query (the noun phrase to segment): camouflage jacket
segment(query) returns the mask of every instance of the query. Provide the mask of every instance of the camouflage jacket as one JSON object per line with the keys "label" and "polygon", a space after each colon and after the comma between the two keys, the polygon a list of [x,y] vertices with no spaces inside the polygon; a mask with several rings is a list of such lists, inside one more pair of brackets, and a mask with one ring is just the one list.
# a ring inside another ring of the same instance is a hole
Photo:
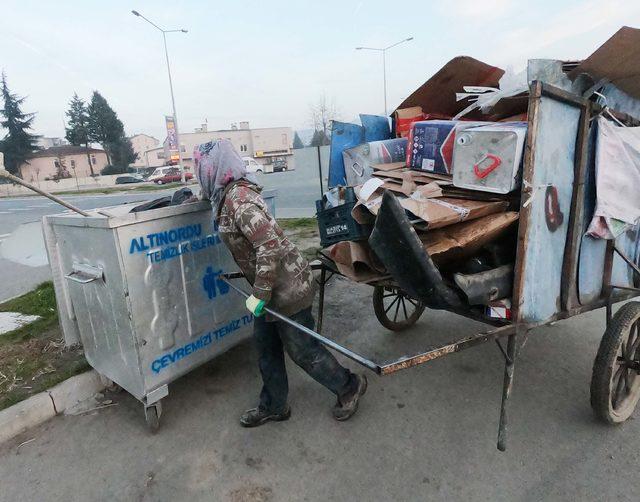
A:
{"label": "camouflage jacket", "polygon": [[315,292],[312,272],[308,262],[286,236],[275,220],[270,214],[257,186],[241,180],[227,186],[223,195],[223,200],[219,207],[218,222],[219,235],[231,252],[236,262],[248,280],[253,286],[253,294],[256,298],[264,300],[268,306],[288,317],[312,305]]}

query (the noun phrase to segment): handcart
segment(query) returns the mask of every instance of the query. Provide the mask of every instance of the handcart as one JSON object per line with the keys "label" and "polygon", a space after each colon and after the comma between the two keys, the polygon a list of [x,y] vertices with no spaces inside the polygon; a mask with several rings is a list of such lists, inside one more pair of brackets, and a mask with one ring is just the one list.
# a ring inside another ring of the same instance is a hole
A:
{"label": "handcart", "polygon": [[[510,320],[488,318],[474,308],[438,307],[489,325],[487,330],[435,347],[430,347],[415,355],[384,363],[375,362],[321,335],[326,283],[339,272],[328,256],[320,255],[315,267],[319,272],[319,305],[317,333],[279,316],[338,352],[382,376],[425,363],[493,340],[504,357],[505,364],[497,447],[503,452],[506,447],[509,397],[512,391],[515,365],[521,344],[534,328],[600,308],[606,307],[606,329],[596,356],[591,384],[591,404],[597,418],[611,424],[623,422],[632,414],[640,397],[640,301],[626,302],[614,315],[612,305],[639,295],[640,271],[638,264],[639,233],[637,227],[614,240],[593,239],[584,235],[595,205],[595,182],[591,120],[604,109],[587,99],[539,81],[533,81],[529,92],[527,145],[525,152],[512,300],[513,314]],[[392,277],[374,283],[373,303],[376,315],[382,325],[392,330],[404,329],[415,323],[426,307],[421,300],[406,293],[398,282]],[[629,125],[638,125],[636,119],[613,111],[618,119]]]}

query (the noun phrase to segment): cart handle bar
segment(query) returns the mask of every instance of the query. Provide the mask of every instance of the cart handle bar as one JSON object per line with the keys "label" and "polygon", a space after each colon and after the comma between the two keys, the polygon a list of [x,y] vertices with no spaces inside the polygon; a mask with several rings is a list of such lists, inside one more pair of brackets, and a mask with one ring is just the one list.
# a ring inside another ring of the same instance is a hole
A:
{"label": "cart handle bar", "polygon": [[[265,306],[264,311],[300,331],[308,335],[350,359],[373,371],[378,374],[382,374],[382,369],[380,365],[359,355],[312,330]],[[233,274],[221,274],[222,280],[243,297],[248,298],[250,295],[235,285],[231,283],[229,279],[241,277],[243,275]]]}

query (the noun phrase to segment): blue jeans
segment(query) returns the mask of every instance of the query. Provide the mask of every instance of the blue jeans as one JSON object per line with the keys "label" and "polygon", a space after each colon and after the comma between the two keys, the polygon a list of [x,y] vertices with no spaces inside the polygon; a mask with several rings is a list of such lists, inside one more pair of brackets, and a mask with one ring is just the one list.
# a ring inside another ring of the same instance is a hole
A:
{"label": "blue jeans", "polygon": [[[262,316],[254,319],[254,335],[259,355],[259,365],[263,381],[263,386],[260,396],[260,406],[269,411],[276,413],[283,411],[286,407],[288,394],[288,382],[284,356],[285,349],[294,362],[313,378],[340,398],[353,392],[357,384],[354,374],[339,364],[335,357],[317,340],[281,321],[269,322]],[[316,326],[310,307],[292,315],[291,319],[311,329]]]}

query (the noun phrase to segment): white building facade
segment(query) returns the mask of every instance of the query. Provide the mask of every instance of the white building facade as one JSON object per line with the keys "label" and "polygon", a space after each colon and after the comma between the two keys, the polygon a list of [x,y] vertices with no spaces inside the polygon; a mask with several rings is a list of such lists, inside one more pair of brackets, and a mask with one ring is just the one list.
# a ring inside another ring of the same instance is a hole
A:
{"label": "white building facade", "polygon": [[[206,124],[193,133],[180,133],[181,151],[184,168],[188,170],[193,170],[193,151],[197,145],[219,139],[229,139],[241,157],[252,157],[262,164],[271,164],[275,158],[291,156],[293,152],[293,140],[294,134],[291,127],[281,127],[250,129],[248,122],[240,122],[240,128],[214,131],[206,131]],[[170,159],[167,140],[165,139],[163,146],[165,159]]]}

